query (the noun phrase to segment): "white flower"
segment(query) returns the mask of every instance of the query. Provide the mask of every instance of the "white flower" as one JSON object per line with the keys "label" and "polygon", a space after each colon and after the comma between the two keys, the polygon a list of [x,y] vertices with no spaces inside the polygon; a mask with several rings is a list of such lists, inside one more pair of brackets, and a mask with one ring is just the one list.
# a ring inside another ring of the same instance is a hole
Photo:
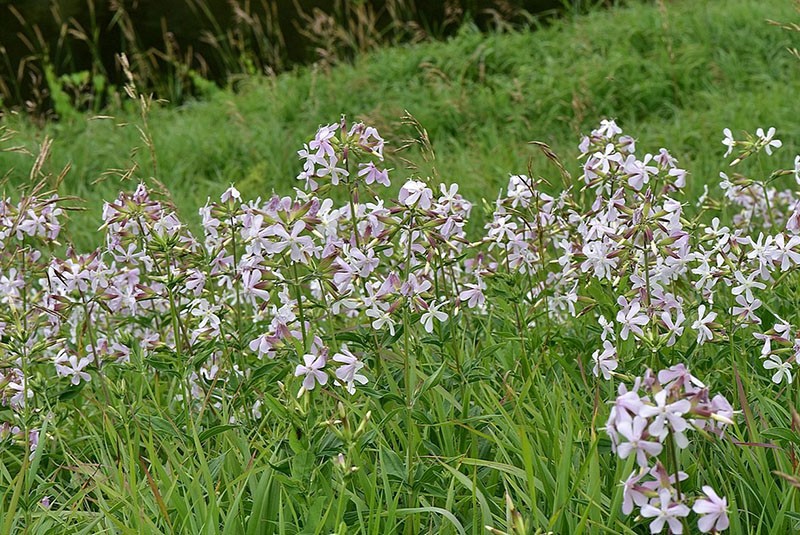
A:
{"label": "white flower", "polygon": [[618,313],[616,319],[622,326],[620,337],[624,340],[628,340],[629,331],[641,338],[644,334],[641,326],[645,325],[649,322],[649,318],[645,314],[640,314],[641,306],[638,300],[633,300],[629,305],[625,298],[620,298],[620,304],[623,308]]}
{"label": "white flower", "polygon": [[731,153],[736,142],[733,138],[731,131],[728,127],[723,130],[724,138],[721,143],[727,147],[724,157],[728,157]]}
{"label": "white flower", "polygon": [[700,345],[713,338],[713,334],[708,325],[716,319],[718,313],[709,311],[706,315],[706,306],[702,303],[698,308],[698,319],[692,324],[692,329],[698,331],[697,342]]}
{"label": "white flower", "polygon": [[604,380],[611,380],[611,372],[618,367],[616,348],[607,339],[603,343],[603,351],[597,350],[593,353],[592,358],[595,363],[592,372],[597,378],[602,373]]}
{"label": "white flower", "polygon": [[374,320],[371,324],[375,330],[379,330],[386,326],[388,327],[391,335],[395,335],[395,320],[393,319],[388,311],[380,308],[377,304],[365,312],[368,317],[374,318]]}
{"label": "white flower", "polygon": [[[668,404],[667,399],[668,392],[666,389],[658,392],[654,397],[655,405],[643,405],[639,411],[639,415],[644,418],[656,417],[647,429],[649,433],[663,441],[666,437],[668,433],[667,425],[678,435],[685,431],[688,425],[682,416],[684,414],[691,410],[691,403],[687,400],[682,399]],[[679,443],[679,446],[685,447],[686,446]]]}
{"label": "white flower", "polygon": [[763,366],[766,369],[775,371],[772,377],[772,381],[776,384],[780,384],[784,377],[790,384],[792,381],[791,364],[787,362],[783,362],[776,354],[770,354],[767,360],[764,361]]}
{"label": "white flower", "polygon": [[765,135],[764,131],[761,127],[757,129],[756,134],[759,139],[759,144],[764,147],[765,151],[768,155],[772,155],[772,148],[779,148],[783,145],[781,141],[773,138],[775,134],[776,130],[774,127],[770,127]]}
{"label": "white flower", "polygon": [[794,176],[796,181],[800,186],[800,155],[796,155],[795,157],[794,164]]}
{"label": "white flower", "polygon": [[342,344],[340,353],[335,353],[332,360],[344,364],[336,369],[335,373],[337,378],[341,381],[350,395],[355,394],[355,382],[363,385],[368,382],[367,377],[358,372],[366,365],[349,351],[346,344]]}
{"label": "white flower", "polygon": [[761,300],[755,299],[751,302],[747,302],[743,295],[738,295],[736,298],[736,306],[733,306],[731,312],[733,316],[740,317],[743,321],[751,323],[760,324],[761,320],[754,313],[762,304]]}
{"label": "white flower", "polygon": [[220,319],[216,313],[219,311],[220,306],[212,306],[205,297],[199,299],[195,299],[190,303],[191,309],[191,315],[200,319],[197,328],[198,330],[209,329],[213,333],[218,333],[220,326]]}
{"label": "white flower", "polygon": [[[690,509],[685,505],[678,503],[672,503],[672,497],[669,489],[663,488],[659,492],[658,502],[654,499],[651,503],[646,505],[641,508],[641,515],[646,518],[654,518],[650,525],[650,529],[651,533],[660,533],[663,529],[665,523],[668,524],[670,532],[674,534],[683,534],[683,527],[679,518],[688,516]],[[660,502],[659,508],[655,504]]]}
{"label": "white flower", "polygon": [[262,418],[262,414],[261,409],[262,404],[261,400],[257,400],[252,406],[251,408],[251,412],[252,418],[256,420],[260,420]]}
{"label": "white flower", "polygon": [[662,320],[668,329],[668,333],[670,336],[667,342],[667,346],[669,347],[675,344],[678,338],[683,334],[684,330],[683,324],[685,320],[685,315],[680,307],[677,311],[676,317],[673,321],[671,314],[668,310],[664,310],[661,315]]}
{"label": "white flower", "polygon": [[611,161],[618,164],[622,161],[622,156],[616,152],[615,146],[612,143],[607,144],[604,152],[597,151],[593,154],[593,158],[596,160],[595,165],[595,169],[599,169],[602,174],[607,174],[610,170]]}
{"label": "white flower", "polygon": [[433,319],[437,319],[439,322],[443,322],[447,320],[448,316],[445,312],[438,310],[448,302],[444,301],[438,304],[431,303],[427,311],[423,313],[420,319],[420,323],[422,323],[426,332],[431,333],[433,332]]}
{"label": "white flower", "polygon": [[87,382],[91,380],[91,376],[83,370],[93,361],[90,357],[83,357],[79,359],[77,355],[73,354],[68,354],[67,350],[62,349],[55,358],[55,364],[57,375],[64,377],[71,377],[71,384],[78,385],[82,380]]}
{"label": "white flower", "polygon": [[615,341],[616,337],[613,324],[612,322],[608,320],[601,314],[598,318],[598,322],[602,329],[601,334],[601,340],[605,341],[608,340]]}
{"label": "white flower", "polygon": [[618,134],[622,134],[622,129],[618,126],[614,120],[603,119],[600,123],[600,127],[596,131],[596,133],[607,138],[611,138]]}
{"label": "white flower", "polygon": [[757,273],[751,273],[746,279],[740,270],[734,271],[734,276],[739,285],[733,287],[731,291],[734,296],[738,296],[743,294],[747,303],[752,303],[754,300],[753,289],[765,290],[766,285],[756,280]]}

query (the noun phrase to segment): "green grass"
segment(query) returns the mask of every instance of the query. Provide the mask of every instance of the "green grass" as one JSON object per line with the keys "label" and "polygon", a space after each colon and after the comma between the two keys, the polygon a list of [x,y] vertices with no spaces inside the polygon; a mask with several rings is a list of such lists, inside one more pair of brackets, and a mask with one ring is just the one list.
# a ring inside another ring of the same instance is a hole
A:
{"label": "green grass", "polygon": [[[536,153],[526,142],[542,140],[562,154],[571,154],[581,132],[587,132],[603,117],[616,117],[624,129],[638,138],[641,147],[653,151],[665,145],[692,172],[691,187],[696,192],[719,175],[722,127],[738,130],[774,125],[787,144],[782,151],[789,162],[800,132],[795,116],[795,89],[800,83],[800,65],[785,49],[797,41],[795,35],[767,24],[766,20],[792,21],[795,15],[789,1],[702,1],[668,2],[664,13],[651,4],[637,4],[560,22],[541,31],[487,36],[467,29],[448,42],[385,49],[363,57],[351,66],[340,66],[327,73],[306,69],[272,79],[252,79],[239,94],[219,90],[210,100],[154,110],[150,122],[158,160],[157,176],[174,194],[186,215],[233,182],[249,196],[291,191],[298,168],[294,153],[320,123],[336,121],[341,113],[375,123],[388,139],[405,139],[415,133],[399,120],[407,109],[429,133],[436,156],[435,168],[443,180],[459,182],[468,198],[494,197],[510,172],[525,172],[529,158]],[[109,112],[115,119],[67,121],[38,130],[16,116],[7,117],[4,123],[21,132],[17,140],[32,148],[45,134],[55,138],[49,168],[55,172],[72,163],[61,192],[86,198],[87,214],[76,216],[80,228],[92,229],[99,216],[99,200],[115,195],[124,185],[106,171],[138,164],[137,179],[154,175],[151,163],[133,125],[137,115],[131,110]],[[14,185],[28,178],[28,160],[2,154],[3,168],[16,167],[10,178]],[[401,155],[419,164],[419,173],[429,174],[432,168],[414,151]],[[409,174],[395,157],[395,178]],[[77,235],[78,242],[92,243],[92,233]]]}

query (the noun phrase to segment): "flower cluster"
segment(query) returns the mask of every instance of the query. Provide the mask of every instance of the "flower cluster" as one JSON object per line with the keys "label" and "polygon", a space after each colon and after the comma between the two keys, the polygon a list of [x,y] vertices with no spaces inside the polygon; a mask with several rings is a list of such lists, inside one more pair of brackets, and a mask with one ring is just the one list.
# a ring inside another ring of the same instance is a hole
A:
{"label": "flower cluster", "polygon": [[[606,427],[617,455],[639,465],[626,482],[623,511],[652,519],[651,530],[679,532],[692,506],[702,532],[726,529],[726,500],[705,486],[705,497],[690,498],[680,489],[685,477],[671,453],[687,447],[691,430],[720,435],[734,413],[722,395],[713,395],[679,363],[687,353],[760,343],[765,380],[793,382],[800,348],[792,310],[774,292],[786,280],[795,282],[800,262],[800,196],[776,187],[781,176],[800,178],[800,162],[763,180],[722,174],[723,200],[685,201],[688,174],[665,148],[644,155],[613,120],[605,120],[579,143],[581,175],[575,181],[554,155],[545,152],[560,167],[563,189],[532,171],[509,175],[507,184],[480,215],[458,186],[415,175],[403,177],[394,200],[381,197],[372,186],[390,186],[383,139],[374,127],[342,121],[323,125],[298,153],[302,190],[247,199],[232,185],[200,209],[198,230],[182,220],[169,200],[144,184],[104,204],[102,215],[103,246],[84,254],[69,246],[56,254],[66,200],[44,191],[18,200],[0,199],[0,404],[8,408],[0,436],[34,451],[45,410],[68,410],[65,401],[89,392],[108,397],[133,374],[151,374],[168,383],[170,411],[185,411],[210,426],[224,412],[226,424],[262,419],[280,402],[303,411],[322,398],[361,400],[389,384],[411,397],[418,386],[412,357],[421,348],[446,346],[463,337],[465,322],[489,331],[508,320],[519,330],[522,351],[532,348],[524,334],[542,326],[574,334],[591,345],[582,355],[594,375],[595,389],[643,364],[670,368],[638,378],[631,391],[621,386]],[[772,128],[739,142],[726,130],[725,147],[742,149],[734,164],[781,147]],[[728,207],[737,215],[724,220]]]}
{"label": "flower cluster", "polygon": [[[732,424],[733,410],[727,399],[717,393],[712,399],[706,386],[691,374],[682,363],[661,371],[656,374],[649,370],[643,377],[637,377],[630,391],[622,383],[605,428],[611,440],[613,451],[622,459],[634,457],[638,466],[624,482],[622,511],[628,516],[638,506],[642,517],[653,518],[650,528],[652,533],[660,533],[666,524],[671,533],[683,533],[682,519],[690,514],[689,498],[680,485],[688,476],[679,470],[677,450],[688,448],[689,440],[686,433],[694,429],[722,436],[726,425]],[[695,498],[693,510],[703,516],[697,521],[700,532],[721,531],[728,527],[725,498],[720,498],[709,486],[703,486],[706,498]],[[667,450],[671,450],[672,472],[667,471],[661,457],[667,457]]]}
{"label": "flower cluster", "polygon": [[350,163],[351,158],[369,156],[357,164],[357,179],[363,181],[368,186],[375,183],[388,187],[390,183],[387,169],[376,166],[375,159],[380,164],[383,160],[384,140],[375,128],[359,122],[354,124],[347,131],[344,117],[341,122],[321,126],[313,139],[306,144],[297,153],[303,163],[303,169],[296,179],[305,181],[306,190],[315,191],[319,189],[321,180],[325,180],[335,187],[342,181],[355,183],[351,176]]}
{"label": "flower cluster", "polygon": [[[686,184],[687,173],[663,147],[657,155],[636,156],[635,142],[612,121],[606,121],[581,141],[580,152],[585,160],[583,182],[595,194],[590,211],[581,213],[570,207],[574,202],[563,202],[567,215],[557,217],[568,224],[551,234],[556,246],[563,252],[557,259],[563,270],[558,284],[568,290],[562,299],[570,303],[582,301],[588,304],[580,313],[595,309],[601,330],[601,348],[592,353],[593,373],[608,380],[617,370],[623,343],[632,338],[657,353],[675,345],[684,336],[693,338],[697,345],[716,342],[727,343],[736,330],[761,325],[764,302],[760,294],[775,281],[793,271],[800,262],[800,204],[794,192],[769,185],[782,175],[797,174],[795,170],[776,171],[765,182],[737,175],[732,179],[723,173],[720,187],[724,190],[727,203],[740,209],[731,226],[723,225],[719,217],[713,217],[709,224],[687,219],[683,204],[674,198]],[[724,143],[727,147],[742,146],[742,152],[733,164],[762,151],[769,155],[782,145],[771,127],[766,133],[761,129],[744,141],[735,141],[726,128]],[[774,381],[790,377],[795,355],[784,361],[779,355],[787,351],[772,352],[765,345],[764,368],[775,371]],[[616,296],[617,309],[609,309],[592,299],[592,286],[604,288]],[[757,338],[782,344],[794,342],[754,332]],[[710,210],[719,208],[704,197],[698,205]],[[592,275],[594,283],[582,282],[580,274]]]}
{"label": "flower cluster", "polygon": [[[388,171],[375,166],[384,160],[384,140],[374,128],[359,122],[349,127],[342,122],[323,125],[299,153],[307,192],[245,201],[233,185],[201,209],[202,236],[195,236],[169,203],[156,199],[144,184],[103,206],[104,247],[84,255],[69,249],[64,257],[46,259],[32,246],[21,256],[11,252],[0,277],[4,305],[38,304],[37,313],[26,317],[34,339],[15,343],[19,357],[35,346],[38,359],[51,361],[55,374],[77,387],[106,365],[125,365],[135,353],[146,360],[202,354],[186,377],[198,398],[206,394],[204,383],[224,384],[227,377],[247,376],[251,367],[236,349],[243,344],[259,359],[290,355],[303,392],[338,383],[351,393],[370,376],[364,373],[383,345],[396,339],[399,325],[414,321],[430,336],[464,308],[487,313],[487,288],[508,274],[522,276],[526,286],[518,297],[531,309],[545,308],[550,321],[592,312],[601,327],[601,348],[593,353],[593,373],[608,380],[617,372],[623,343],[632,338],[656,351],[676,345],[685,335],[701,345],[731,336],[726,328],[760,324],[761,292],[776,274],[795,268],[800,259],[800,237],[784,231],[751,238],[742,227],[726,227],[716,218],[693,234],[681,203],[673,198],[685,186],[687,174],[665,149],[638,157],[634,140],[608,119],[581,141],[583,192],[568,186],[557,196],[545,179],[511,174],[480,240],[470,241],[465,230],[473,208],[455,184],[434,186],[416,176],[405,181],[394,204],[383,201],[368,186],[389,184]],[[60,232],[58,198],[49,195],[2,202],[3,242],[54,241]],[[21,407],[26,373],[20,365],[4,368],[4,400]],[[372,342],[348,347],[332,343],[331,335],[344,325],[372,327]],[[767,367],[789,377],[788,365],[774,352],[764,352]],[[320,194],[337,185],[346,189],[347,202],[341,205]],[[746,150],[778,148],[771,130]],[[616,296],[614,306],[594,300],[595,286]],[[728,187],[731,203],[748,197],[742,184]],[[9,316],[0,327],[13,331],[19,323]],[[718,301],[731,301],[726,316]],[[763,207],[751,203],[743,205],[756,213]],[[591,194],[586,211],[583,194]],[[221,339],[226,347],[210,347]]]}

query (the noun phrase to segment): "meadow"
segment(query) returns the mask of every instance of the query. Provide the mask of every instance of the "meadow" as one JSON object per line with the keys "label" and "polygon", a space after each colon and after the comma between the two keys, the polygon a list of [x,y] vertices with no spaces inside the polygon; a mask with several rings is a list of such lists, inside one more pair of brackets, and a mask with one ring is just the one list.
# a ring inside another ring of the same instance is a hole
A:
{"label": "meadow", "polygon": [[791,533],[800,529],[800,400],[796,365],[800,344],[800,162],[793,99],[800,66],[791,51],[797,35],[767,22],[797,19],[790,2],[705,2],[635,3],[558,21],[535,31],[482,34],[466,26],[450,41],[383,48],[327,70],[311,67],[273,77],[254,78],[238,90],[210,89],[204,99],[171,107],[140,91],[131,75],[122,107],[41,125],[10,112],[0,122],[0,162],[5,186],[0,215],[0,533],[445,533]]}
{"label": "meadow", "polygon": [[[391,142],[386,154],[393,168],[404,169],[409,159],[420,175],[442,174],[460,182],[471,198],[495,198],[510,173],[525,171],[529,158],[538,156],[527,141],[543,141],[560,154],[570,154],[582,133],[594,128],[601,117],[615,118],[648,146],[669,146],[693,173],[690,185],[694,194],[719,173],[718,142],[722,128],[751,129],[760,124],[778,126],[792,153],[798,126],[781,121],[791,109],[793,89],[800,80],[795,58],[785,50],[796,45],[795,35],[767,24],[767,20],[791,22],[795,14],[790,1],[753,2],[736,0],[728,2],[671,2],[664,13],[654,5],[633,5],[557,22],[540,31],[485,36],[466,27],[450,41],[381,49],[323,73],[311,68],[269,79],[252,78],[238,94],[220,90],[204,100],[177,107],[155,106],[148,121],[158,164],[154,171],[148,148],[137,129],[138,106],[106,111],[107,119],[78,118],[36,128],[23,117],[6,116],[5,125],[19,132],[15,141],[35,153],[45,135],[54,139],[46,170],[57,176],[68,162],[72,167],[59,191],[86,199],[87,213],[74,215],[78,222],[72,238],[82,243],[97,245],[94,232],[82,236],[81,228],[93,229],[102,200],[116,196],[127,171],[136,165],[138,177],[156,175],[181,201],[179,208],[189,217],[224,185],[232,182],[260,194],[289,191],[296,172],[295,150],[320,123],[336,121],[341,113],[376,125]],[[419,150],[396,151],[420,135],[402,120],[407,110],[427,132],[438,162],[427,162]],[[26,158],[2,155],[12,186],[29,179]],[[575,172],[575,161],[570,157],[566,163]],[[627,31],[613,33],[621,23]]]}

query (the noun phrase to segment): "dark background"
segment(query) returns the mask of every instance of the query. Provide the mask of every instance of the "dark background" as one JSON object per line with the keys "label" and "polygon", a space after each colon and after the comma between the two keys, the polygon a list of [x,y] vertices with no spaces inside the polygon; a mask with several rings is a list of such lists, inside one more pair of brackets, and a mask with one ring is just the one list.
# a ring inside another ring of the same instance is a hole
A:
{"label": "dark background", "polygon": [[[3,107],[51,108],[53,85],[64,85],[76,92],[94,93],[90,99],[70,95],[76,107],[95,107],[106,104],[108,90],[88,81],[100,76],[111,87],[122,84],[122,74],[116,55],[125,51],[147,88],[174,102],[197,93],[197,77],[192,81],[189,71],[222,86],[235,80],[237,76],[281,72],[302,64],[322,60],[328,63],[340,61],[375,44],[446,38],[468,21],[483,30],[529,25],[565,9],[565,0],[396,0],[392,2],[369,0],[70,0],[54,1],[32,0],[0,0],[0,97]],[[85,81],[54,82],[54,77],[85,72]]]}

